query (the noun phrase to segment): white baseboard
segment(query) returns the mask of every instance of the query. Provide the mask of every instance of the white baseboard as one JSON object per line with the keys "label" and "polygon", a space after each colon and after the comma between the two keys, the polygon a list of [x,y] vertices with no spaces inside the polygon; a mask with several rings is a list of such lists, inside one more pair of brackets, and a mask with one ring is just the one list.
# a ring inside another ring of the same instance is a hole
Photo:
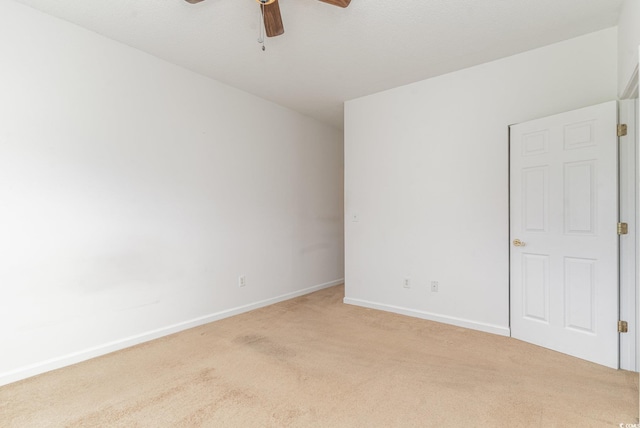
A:
{"label": "white baseboard", "polygon": [[107,343],[87,349],[33,364],[0,374],[0,386],[5,385],[40,374],[84,361],[175,333],[260,308],[307,294],[326,288],[345,283],[343,278],[314,286],[268,299],[237,307],[189,320],[151,331]]}
{"label": "white baseboard", "polygon": [[435,314],[424,311],[377,303],[364,300],[344,297],[343,303],[347,304],[385,311],[438,322],[490,333],[503,336],[510,336],[510,329],[506,327],[459,318]]}

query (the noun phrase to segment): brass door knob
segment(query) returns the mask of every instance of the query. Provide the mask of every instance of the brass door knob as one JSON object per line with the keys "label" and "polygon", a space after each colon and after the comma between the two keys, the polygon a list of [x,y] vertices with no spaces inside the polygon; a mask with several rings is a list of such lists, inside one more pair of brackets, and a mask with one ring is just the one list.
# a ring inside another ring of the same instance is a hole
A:
{"label": "brass door knob", "polygon": [[513,245],[517,247],[524,247],[525,245],[526,244],[519,239],[514,239],[513,241]]}

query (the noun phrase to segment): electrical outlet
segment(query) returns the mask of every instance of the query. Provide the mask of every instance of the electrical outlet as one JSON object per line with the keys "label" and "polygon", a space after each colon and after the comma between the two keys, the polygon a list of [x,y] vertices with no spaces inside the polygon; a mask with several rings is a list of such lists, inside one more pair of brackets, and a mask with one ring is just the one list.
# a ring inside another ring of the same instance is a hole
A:
{"label": "electrical outlet", "polygon": [[243,287],[246,286],[246,276],[244,275],[240,275],[238,278],[238,283],[239,287]]}
{"label": "electrical outlet", "polygon": [[439,282],[437,281],[431,281],[431,291],[434,292],[438,292],[439,288]]}
{"label": "electrical outlet", "polygon": [[404,278],[403,285],[404,288],[410,288],[410,278]]}

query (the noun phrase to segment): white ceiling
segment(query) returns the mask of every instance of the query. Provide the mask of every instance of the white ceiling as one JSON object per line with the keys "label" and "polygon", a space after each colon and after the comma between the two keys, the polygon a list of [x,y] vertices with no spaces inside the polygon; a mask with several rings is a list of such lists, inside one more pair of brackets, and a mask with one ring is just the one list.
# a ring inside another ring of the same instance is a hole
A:
{"label": "white ceiling", "polygon": [[285,35],[266,40],[266,52],[262,51],[258,42],[260,12],[256,0],[207,0],[194,6],[182,0],[15,0],[23,3],[174,63],[295,110],[338,128],[343,127],[343,102],[348,100],[492,60],[616,25],[622,0],[353,0],[350,6],[344,9],[313,0],[279,0],[285,28]]}

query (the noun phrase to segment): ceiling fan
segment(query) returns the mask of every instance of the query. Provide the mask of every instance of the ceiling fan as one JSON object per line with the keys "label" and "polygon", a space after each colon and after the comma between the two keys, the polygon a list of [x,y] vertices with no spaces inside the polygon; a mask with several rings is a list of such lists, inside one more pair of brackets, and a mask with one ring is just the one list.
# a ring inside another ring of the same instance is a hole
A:
{"label": "ceiling fan", "polygon": [[[278,0],[256,0],[260,5],[262,12],[265,30],[268,37],[273,37],[281,35],[284,33],[284,28],[279,7]],[[350,5],[351,0],[318,0],[339,7],[345,8]],[[205,0],[186,0],[188,3],[195,4]]]}

